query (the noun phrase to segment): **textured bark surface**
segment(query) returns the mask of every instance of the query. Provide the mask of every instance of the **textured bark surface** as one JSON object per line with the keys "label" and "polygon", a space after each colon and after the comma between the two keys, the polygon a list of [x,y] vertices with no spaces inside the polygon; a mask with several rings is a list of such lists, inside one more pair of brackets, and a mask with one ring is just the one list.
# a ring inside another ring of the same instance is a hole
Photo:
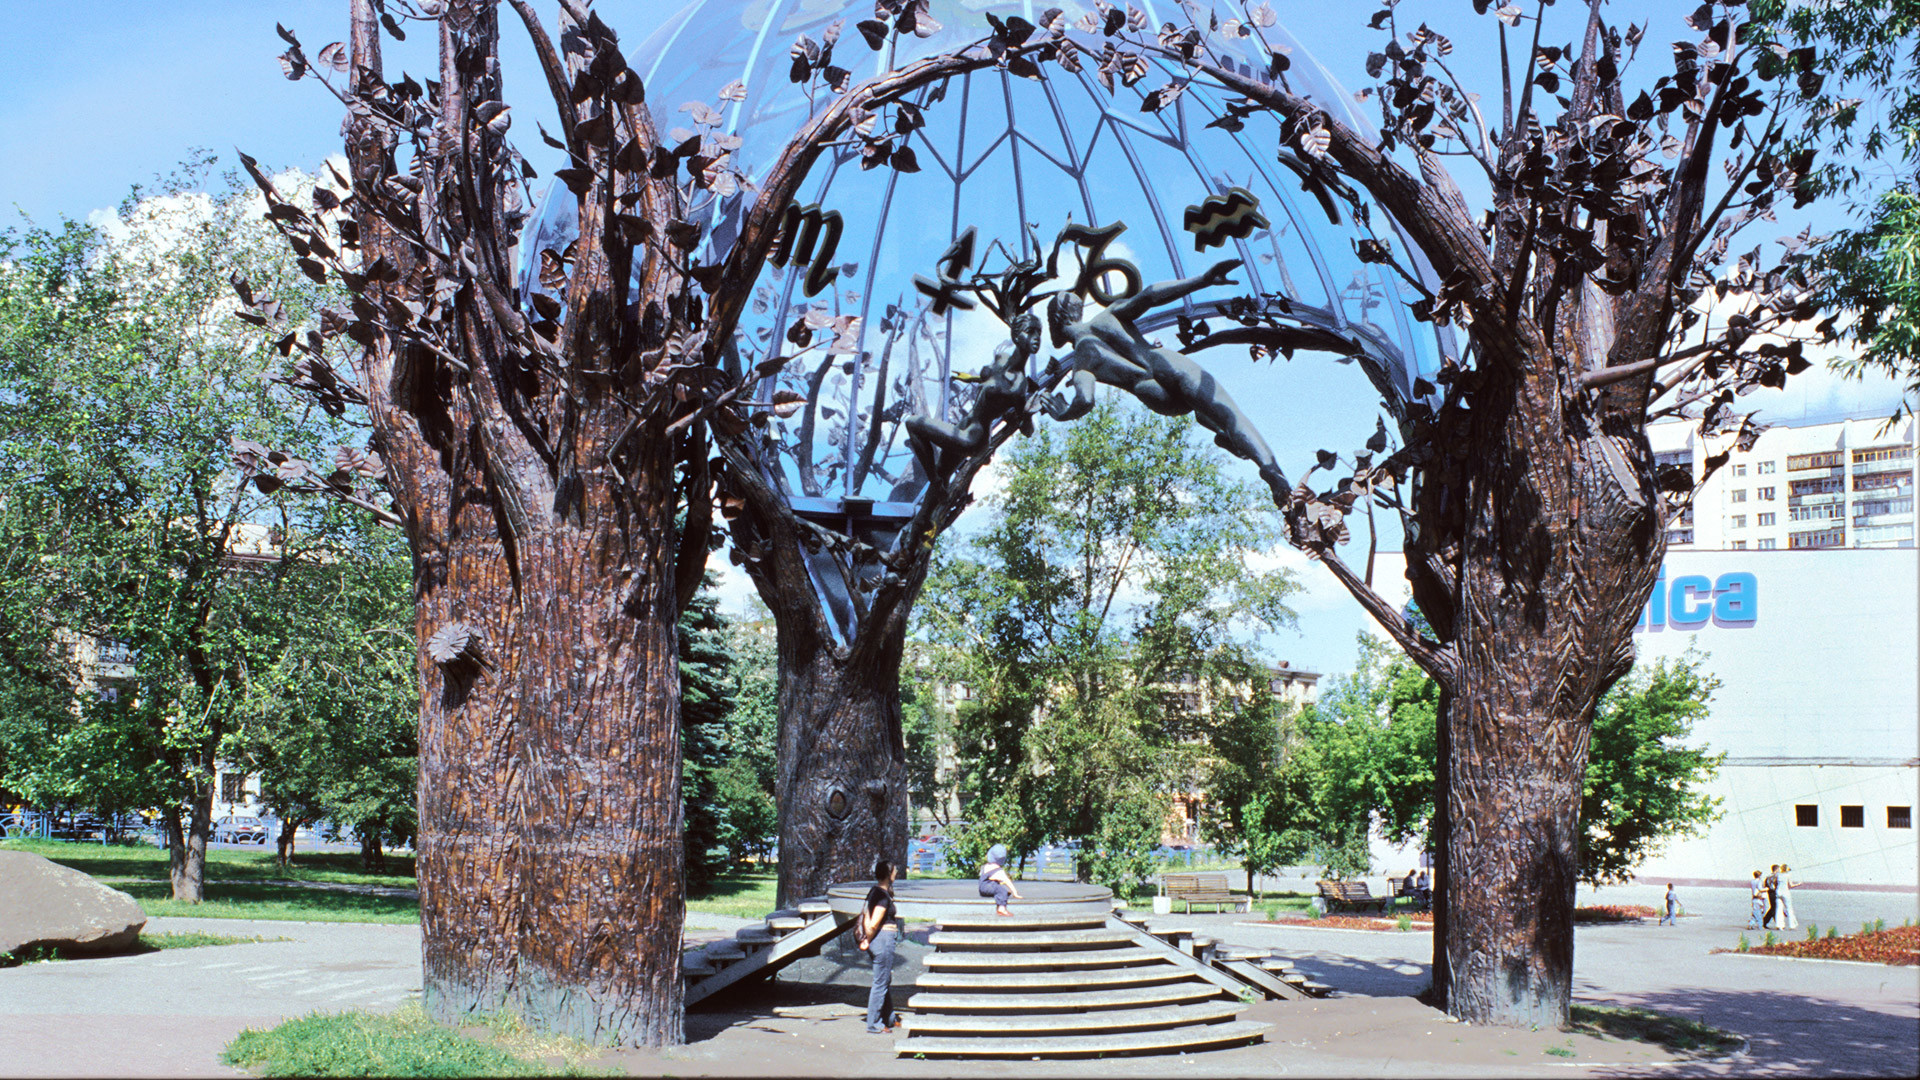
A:
{"label": "textured bark surface", "polygon": [[[732,175],[679,138],[663,146],[637,73],[598,14],[567,0],[551,34],[528,0],[455,0],[397,13],[378,0],[349,0],[351,39],[308,58],[291,30],[281,65],[291,78],[322,77],[345,99],[349,191],[315,191],[310,209],[283,197],[255,160],[241,156],[307,274],[344,283],[352,303],[324,313],[317,332],[285,334],[278,347],[298,359],[286,381],[334,413],[364,407],[373,432],[365,451],[346,447],[336,473],[257,452],[235,460],[271,483],[331,494],[404,528],[413,547],[422,698],[419,844],[425,991],[429,1012],[446,1020],[505,1009],[541,1028],[597,1042],[660,1045],[683,1041],[680,935],[683,913],[676,620],[700,581],[710,522],[709,424],[745,430],[756,407],[724,362],[743,307],[808,167],[865,115],[921,84],[997,62],[986,54],[936,57],[843,89],[808,118],[758,185],[746,223],[714,264],[696,264],[713,185]],[[563,250],[517,251],[529,169],[504,138],[512,120],[501,87],[500,18],[506,7],[519,17],[547,82],[570,167],[558,172],[575,204],[578,240]],[[897,705],[822,718],[821,746],[891,738],[884,783],[899,787]],[[430,78],[385,80],[381,27],[393,35],[437,33],[439,62]],[[844,660],[849,674],[820,692],[869,703],[853,684],[893,687],[874,673],[875,649],[857,646]],[[278,304],[235,282],[251,321],[272,328],[283,319]],[[384,479],[391,511],[355,485],[354,475]],[[355,379],[341,379],[333,367],[349,342]],[[887,621],[890,656],[897,665],[901,630]],[[904,836],[904,807],[880,811]],[[859,753],[825,766],[856,772]],[[806,591],[804,573],[778,587]],[[524,257],[536,280],[518,279]]]}
{"label": "textured bark surface", "polygon": [[[1638,96],[1621,81],[1641,34],[1607,24],[1601,0],[1588,0],[1579,50],[1541,47],[1545,11],[1533,12],[1532,49],[1498,24],[1503,93],[1471,96],[1439,61],[1453,46],[1425,26],[1409,34],[1388,5],[1373,22],[1395,42],[1369,62],[1383,108],[1382,132],[1357,131],[1279,77],[1192,61],[1206,78],[1273,113],[1281,124],[1281,152],[1310,176],[1340,177],[1393,217],[1398,235],[1373,240],[1368,261],[1390,264],[1422,294],[1413,313],[1464,332],[1471,347],[1416,382],[1412,395],[1383,390],[1403,445],[1387,455],[1384,429],[1334,490],[1317,492],[1304,480],[1282,501],[1291,541],[1327,566],[1441,689],[1433,831],[1436,859],[1433,997],[1459,1019],[1517,1026],[1565,1026],[1571,990],[1580,797],[1596,703],[1633,665],[1632,628],[1659,572],[1667,513],[1684,504],[1700,476],[1657,473],[1645,427],[1663,415],[1697,419],[1707,474],[1727,459],[1714,436],[1748,443],[1755,431],[1733,404],[1749,388],[1775,386],[1809,366],[1802,347],[1831,331],[1804,332],[1817,316],[1805,237],[1784,239],[1778,264],[1764,267],[1759,249],[1730,260],[1729,239],[1746,223],[1771,220],[1778,197],[1808,198],[1809,157],[1788,145],[1794,71],[1739,5],[1705,6],[1683,20],[1696,37],[1673,43],[1671,71]],[[1409,586],[1422,618],[1414,621],[1340,561],[1346,515],[1368,498],[1401,512]],[[1447,161],[1481,168],[1493,193],[1487,215],[1474,214],[1447,171]],[[1184,61],[1176,39],[1143,40],[1132,47]],[[1284,325],[1241,332],[1278,348],[1288,344]],[[1417,275],[1394,245],[1415,248],[1431,272]]]}
{"label": "textured bark surface", "polygon": [[781,848],[778,895],[781,905],[824,893],[831,884],[869,878],[876,859],[884,857],[904,866],[910,824],[898,677],[901,640],[892,641],[891,659],[854,666],[835,650],[791,642],[783,634],[779,652],[779,750],[776,783]]}

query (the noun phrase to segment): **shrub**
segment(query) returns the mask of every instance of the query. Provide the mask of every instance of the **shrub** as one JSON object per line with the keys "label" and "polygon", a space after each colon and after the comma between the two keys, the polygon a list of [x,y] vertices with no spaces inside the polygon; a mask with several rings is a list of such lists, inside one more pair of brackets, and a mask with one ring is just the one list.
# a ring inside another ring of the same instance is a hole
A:
{"label": "shrub", "polygon": [[1839,935],[1838,932],[1837,927],[1830,926],[1825,936],[1829,940],[1837,939]]}
{"label": "shrub", "polygon": [[1736,951],[1743,952],[1749,951],[1751,946],[1746,936],[1743,932],[1739,938]]}
{"label": "shrub", "polygon": [[1763,941],[1763,946],[1771,946],[1776,944],[1776,938],[1774,932],[1770,930],[1765,935]]}
{"label": "shrub", "polygon": [[1410,931],[1412,927],[1412,921],[1410,916],[1406,914],[1400,914],[1397,920],[1397,928],[1402,932]]}
{"label": "shrub", "polygon": [[1817,925],[1810,923],[1808,926],[1806,940],[1812,942],[1818,940],[1818,929]]}

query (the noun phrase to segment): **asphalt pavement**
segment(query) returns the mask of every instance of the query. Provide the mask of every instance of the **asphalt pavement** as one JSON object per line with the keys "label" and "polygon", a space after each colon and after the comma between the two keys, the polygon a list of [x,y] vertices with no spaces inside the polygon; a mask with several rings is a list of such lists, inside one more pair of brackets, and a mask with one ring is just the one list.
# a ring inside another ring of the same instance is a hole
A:
{"label": "asphalt pavement", "polygon": [[[236,1033],[315,1011],[390,1010],[419,995],[418,926],[156,918],[150,932],[194,930],[291,939],[0,969],[0,1076],[239,1076],[217,1060]],[[1660,1074],[1791,1076],[1912,1075],[1920,1065],[1920,968],[1778,959],[1729,952],[1745,928],[1746,900],[1743,890],[1692,888],[1680,890],[1688,915],[1676,926],[1640,924],[1582,926],[1576,931],[1575,996],[1581,1002],[1636,1005],[1689,1016],[1747,1037],[1749,1052],[1724,1061],[1665,1063]],[[1294,1074],[1317,1075],[1563,1075],[1570,1064],[1598,1072],[1644,1070],[1618,1060],[1633,1048],[1578,1039],[1579,1059],[1563,1061],[1498,1029],[1443,1028],[1447,1018],[1409,1000],[1427,984],[1432,944],[1429,932],[1374,932],[1257,924],[1258,914],[1182,915],[1226,943],[1276,947],[1340,995],[1321,1003],[1275,1002],[1255,1007],[1277,1029],[1261,1047],[1132,1062],[966,1063],[968,1076],[1109,1076]],[[691,1014],[686,1049],[622,1054],[609,1063],[643,1073],[669,1069],[684,1075],[754,1075],[818,1067],[833,1075],[935,1076],[954,1072],[933,1062],[897,1061],[889,1045],[856,1032],[867,975],[861,958],[828,952],[767,988]],[[1875,917],[1894,925],[1920,914],[1913,893],[1796,893],[1801,920],[1851,931]],[[1656,903],[1658,888],[1633,886],[1582,893],[1585,903]],[[689,940],[728,935],[748,920],[691,914]],[[901,1001],[908,992],[924,942],[914,941],[896,978]],[[820,1059],[791,1057],[803,1048]]]}

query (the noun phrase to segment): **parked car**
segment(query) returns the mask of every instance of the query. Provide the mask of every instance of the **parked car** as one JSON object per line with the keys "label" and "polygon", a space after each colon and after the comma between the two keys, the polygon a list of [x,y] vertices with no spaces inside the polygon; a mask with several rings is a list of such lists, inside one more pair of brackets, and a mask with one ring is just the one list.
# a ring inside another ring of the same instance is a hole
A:
{"label": "parked car", "polygon": [[212,838],[215,842],[267,844],[269,838],[267,826],[258,817],[244,816],[228,816],[220,819],[215,825],[212,831]]}

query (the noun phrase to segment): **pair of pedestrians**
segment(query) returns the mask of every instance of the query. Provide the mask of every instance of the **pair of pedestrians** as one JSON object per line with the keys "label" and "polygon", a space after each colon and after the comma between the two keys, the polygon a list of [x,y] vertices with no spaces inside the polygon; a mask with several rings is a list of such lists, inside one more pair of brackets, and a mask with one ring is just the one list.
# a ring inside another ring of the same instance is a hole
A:
{"label": "pair of pedestrians", "polygon": [[1760,870],[1753,871],[1751,886],[1751,905],[1748,929],[1775,929],[1796,930],[1798,925],[1792,904],[1792,888],[1799,883],[1792,880],[1790,867],[1784,864],[1772,864],[1764,878]]}

